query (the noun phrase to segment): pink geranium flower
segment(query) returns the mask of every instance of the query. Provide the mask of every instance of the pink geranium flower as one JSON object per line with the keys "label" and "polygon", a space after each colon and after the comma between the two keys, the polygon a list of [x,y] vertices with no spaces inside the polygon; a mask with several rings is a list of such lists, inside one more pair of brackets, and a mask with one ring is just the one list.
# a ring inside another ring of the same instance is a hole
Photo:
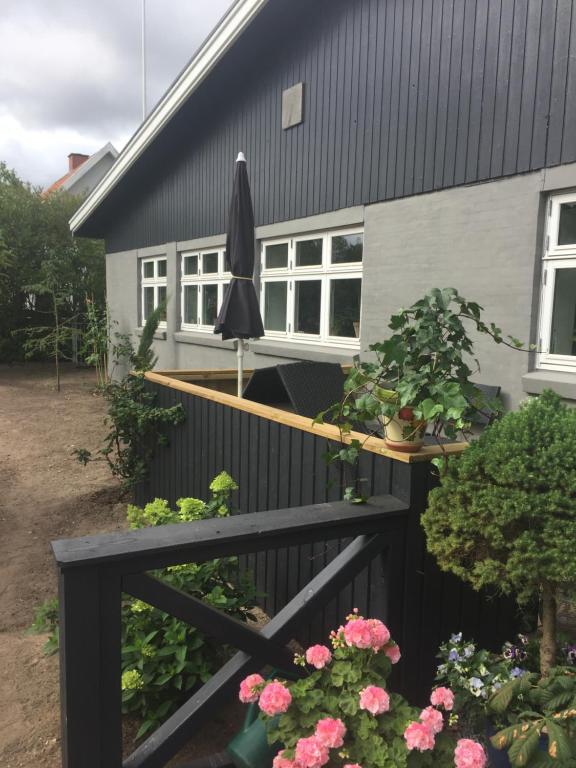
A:
{"label": "pink geranium flower", "polygon": [[247,677],[241,682],[239,696],[241,702],[246,703],[252,703],[257,701],[260,695],[257,688],[265,682],[263,677],[258,674],[252,674]]}
{"label": "pink geranium flower", "polygon": [[372,632],[369,624],[364,618],[357,618],[349,621],[344,627],[344,638],[347,645],[352,647],[356,647],[362,649],[367,649],[372,647]]}
{"label": "pink geranium flower", "polygon": [[439,707],[443,707],[446,711],[450,711],[453,709],[454,701],[454,693],[449,689],[444,687],[440,687],[432,691],[430,699],[432,705]]}
{"label": "pink geranium flower", "polygon": [[444,720],[441,712],[431,706],[430,706],[421,711],[419,718],[421,722],[429,727],[435,735],[441,732],[444,726]]}
{"label": "pink geranium flower", "polygon": [[281,750],[275,757],[272,764],[273,768],[297,768],[297,765],[294,761],[284,757],[284,750]]}
{"label": "pink geranium flower", "polygon": [[344,768],[362,768],[362,766],[357,763],[353,764],[347,764],[342,767]]}
{"label": "pink geranium flower", "polygon": [[280,714],[285,713],[290,705],[292,698],[289,690],[281,682],[273,682],[266,685],[259,698],[259,707],[264,713],[270,716],[274,716]]}
{"label": "pink geranium flower", "polygon": [[295,761],[299,768],[320,768],[328,762],[329,758],[329,752],[327,747],[321,742],[317,736],[312,736],[307,738],[302,738],[297,742],[295,750]]}
{"label": "pink geranium flower", "polygon": [[433,750],[435,743],[434,735],[430,727],[423,723],[419,722],[411,722],[405,730],[404,735],[408,750],[412,751],[415,749],[420,751]]}
{"label": "pink geranium flower", "polygon": [[390,633],[387,627],[379,619],[368,619],[366,622],[370,628],[371,638],[371,646],[374,651],[379,651],[390,639]]}
{"label": "pink geranium flower", "polygon": [[368,686],[360,692],[360,708],[365,710],[376,716],[388,711],[390,706],[390,699],[388,693],[383,689],[377,686]]}
{"label": "pink geranium flower", "polygon": [[328,748],[338,748],[342,746],[346,730],[344,723],[340,719],[328,718],[323,718],[316,723],[315,735],[324,746]]}
{"label": "pink geranium flower", "polygon": [[400,647],[396,644],[392,644],[394,645],[389,645],[383,650],[390,660],[392,664],[396,664],[400,660],[401,656]]}
{"label": "pink geranium flower", "polygon": [[332,660],[332,655],[329,649],[323,645],[314,645],[307,649],[305,656],[307,663],[313,666],[317,669],[321,669]]}
{"label": "pink geranium flower", "polygon": [[487,761],[487,756],[481,744],[471,739],[460,739],[457,744],[454,754],[456,768],[485,768]]}

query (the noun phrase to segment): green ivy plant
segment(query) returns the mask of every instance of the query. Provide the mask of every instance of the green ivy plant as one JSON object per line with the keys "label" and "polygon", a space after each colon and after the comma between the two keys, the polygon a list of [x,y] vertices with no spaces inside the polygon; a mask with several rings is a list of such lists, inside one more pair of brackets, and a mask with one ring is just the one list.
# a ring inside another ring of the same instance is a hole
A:
{"label": "green ivy plant", "polygon": [[[483,308],[475,302],[464,299],[455,288],[435,288],[407,309],[402,309],[391,317],[388,326],[392,333],[386,340],[369,346],[374,359],[354,364],[346,380],[342,400],[317,417],[318,422],[328,420],[338,425],[343,434],[348,434],[359,425],[373,434],[383,434],[389,421],[396,416],[418,423],[427,421],[432,435],[454,439],[460,433],[469,429],[473,415],[481,411],[495,417],[502,408],[496,401],[488,402],[470,379],[481,368],[474,356],[473,332],[491,338],[494,342],[518,349],[523,343],[511,336],[505,338],[500,328],[483,320]],[[331,458],[355,463],[361,443],[354,439],[351,444],[332,454]]]}
{"label": "green ivy plant", "polygon": [[451,459],[438,487],[429,493],[428,508],[422,517],[429,552],[434,555],[441,569],[453,573],[476,589],[489,588],[515,595],[520,604],[527,604],[537,598],[541,599],[542,635],[540,646],[540,671],[543,677],[549,674],[557,658],[556,602],[561,589],[571,589],[576,580],[576,410],[563,405],[559,396],[550,390],[525,402],[518,411],[509,413],[492,425],[459,457]]}
{"label": "green ivy plant", "polygon": [[124,335],[119,335],[119,341],[112,352],[116,363],[127,361],[133,370],[119,381],[110,381],[99,389],[108,403],[108,419],[109,430],[104,440],[103,446],[94,453],[84,448],[76,449],[74,453],[79,461],[85,465],[91,461],[106,460],[113,474],[121,479],[126,487],[132,487],[148,477],[150,463],[157,448],[167,444],[166,427],[183,423],[185,416],[182,404],[166,408],[157,405],[157,394],[146,387],[145,373],[153,368],[156,362],[152,347],[155,332],[166,309],[161,304],[147,319],[138,348],[134,349],[129,338]]}
{"label": "green ivy plant", "polygon": [[[213,642],[197,629],[133,597],[125,595],[122,604],[122,708],[124,714],[137,716],[141,721],[136,739],[155,728],[183,703],[192,690],[208,680],[231,655],[232,649]],[[177,565],[150,574],[171,586],[193,596],[242,621],[251,619],[256,595],[250,574],[240,574],[237,558],[230,557],[194,564]],[[171,509],[167,501],[156,499],[142,508],[128,505],[127,517],[130,528],[134,529],[229,516],[230,496],[239,487],[226,472],[222,472],[210,483],[211,499],[207,502],[193,498],[184,498],[177,501],[176,510]],[[34,626],[35,631],[51,632],[45,651],[53,654],[58,648],[58,600],[52,600],[38,609]]]}

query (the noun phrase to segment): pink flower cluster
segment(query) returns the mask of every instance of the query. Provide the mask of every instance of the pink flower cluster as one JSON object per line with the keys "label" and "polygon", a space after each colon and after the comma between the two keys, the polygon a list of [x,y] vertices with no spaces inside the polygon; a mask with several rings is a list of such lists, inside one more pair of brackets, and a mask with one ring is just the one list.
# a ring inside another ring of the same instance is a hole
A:
{"label": "pink flower cluster", "polygon": [[323,645],[314,645],[307,649],[305,656],[306,662],[317,669],[322,669],[331,661],[332,655],[329,649]]}
{"label": "pink flower cluster", "polygon": [[257,701],[259,697],[259,687],[265,683],[264,678],[258,674],[251,674],[240,683],[240,689],[239,698],[242,703],[252,703]]}
{"label": "pink flower cluster", "polygon": [[481,744],[471,739],[460,739],[457,744],[454,754],[456,768],[485,768],[487,761],[487,756]]}
{"label": "pink flower cluster", "polygon": [[449,689],[444,687],[440,687],[432,691],[430,700],[432,705],[443,708],[447,711],[452,711],[454,704],[454,693]]}
{"label": "pink flower cluster", "polygon": [[240,685],[239,699],[244,703],[252,703],[258,701],[259,707],[266,715],[273,716],[285,713],[290,705],[292,698],[290,692],[283,683],[276,681],[266,684],[265,680],[258,674],[253,674],[244,679]]}
{"label": "pink flower cluster", "polygon": [[[435,745],[435,736],[442,731],[444,724],[443,714],[432,706],[429,706],[422,710],[419,716],[419,722],[411,722],[405,730],[404,735],[408,749],[411,751],[415,749],[421,751],[432,750]],[[452,691],[446,688],[439,688],[432,692],[431,699],[431,703],[436,706],[444,706],[445,709],[452,709],[454,697]]]}
{"label": "pink flower cluster", "polygon": [[[340,719],[330,718],[324,718],[317,722],[314,734],[309,737],[299,739],[296,745],[294,760],[286,759],[284,750],[278,753],[273,762],[273,768],[322,768],[329,760],[329,750],[343,746],[346,727]],[[359,766],[353,766],[349,765],[348,768],[362,768]]]}
{"label": "pink flower cluster", "polygon": [[365,710],[376,716],[388,711],[390,707],[390,698],[388,694],[383,688],[376,686],[368,686],[360,692],[360,701],[359,705],[361,709]]}
{"label": "pink flower cluster", "polygon": [[285,713],[291,704],[292,698],[290,691],[286,688],[284,684],[280,682],[271,682],[265,687],[260,695],[258,703],[260,709],[266,714],[270,716],[274,716]]}
{"label": "pink flower cluster", "polygon": [[[410,723],[405,730],[404,737],[409,751],[415,750],[424,751],[435,749],[435,736],[442,731],[444,723],[443,715],[436,707],[441,707],[448,711],[452,710],[454,703],[454,694],[450,689],[441,687],[434,690],[431,695],[431,706],[426,707],[420,714],[419,721]],[[487,761],[485,752],[481,744],[470,739],[460,739],[457,743],[454,754],[455,768],[485,768]]]}
{"label": "pink flower cluster", "polygon": [[352,615],[343,629],[344,638],[346,645],[362,649],[366,649],[370,648],[377,652],[390,641],[390,633],[388,629],[382,622],[377,619],[366,619]]}

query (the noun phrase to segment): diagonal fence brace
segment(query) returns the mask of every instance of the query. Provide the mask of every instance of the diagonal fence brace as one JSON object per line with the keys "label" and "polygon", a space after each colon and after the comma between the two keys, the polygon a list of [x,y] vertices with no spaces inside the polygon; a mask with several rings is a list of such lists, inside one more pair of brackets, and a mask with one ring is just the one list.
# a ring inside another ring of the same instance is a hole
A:
{"label": "diagonal fence brace", "polygon": [[[262,659],[240,651],[226,664],[139,747],[124,761],[123,768],[161,768],[188,742],[191,730],[199,725],[220,708],[228,699],[245,675],[263,668]],[[261,631],[260,635],[281,644],[290,640],[294,631],[345,586],[376,556],[387,547],[387,539],[382,533],[371,536],[363,535],[358,537],[302,589]]]}
{"label": "diagonal fence brace", "polygon": [[145,574],[125,576],[122,580],[123,591],[197,628],[203,632],[227,645],[231,645],[251,655],[256,655],[265,663],[282,668],[289,668],[292,664],[294,655],[291,650],[264,636],[259,632],[241,621],[229,616],[186,593],[168,585],[157,579]]}

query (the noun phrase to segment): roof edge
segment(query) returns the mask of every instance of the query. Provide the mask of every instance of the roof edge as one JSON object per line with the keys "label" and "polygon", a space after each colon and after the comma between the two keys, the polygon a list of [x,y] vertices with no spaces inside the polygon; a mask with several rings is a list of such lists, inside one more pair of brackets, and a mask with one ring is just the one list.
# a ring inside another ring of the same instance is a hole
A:
{"label": "roof edge", "polygon": [[69,189],[69,187],[76,183],[103,158],[109,154],[116,160],[119,153],[112,144],[109,142],[99,150],[93,154],[84,162],[70,174],[67,177],[65,181],[62,185],[62,189]]}
{"label": "roof edge", "polygon": [[70,220],[69,225],[72,232],[76,232],[86,221],[114,188],[129,169],[199,85],[269,0],[237,0],[232,6],[200,47],[190,62],[157,105],[153,111],[137,130],[123,150],[110,170],[95,188]]}

